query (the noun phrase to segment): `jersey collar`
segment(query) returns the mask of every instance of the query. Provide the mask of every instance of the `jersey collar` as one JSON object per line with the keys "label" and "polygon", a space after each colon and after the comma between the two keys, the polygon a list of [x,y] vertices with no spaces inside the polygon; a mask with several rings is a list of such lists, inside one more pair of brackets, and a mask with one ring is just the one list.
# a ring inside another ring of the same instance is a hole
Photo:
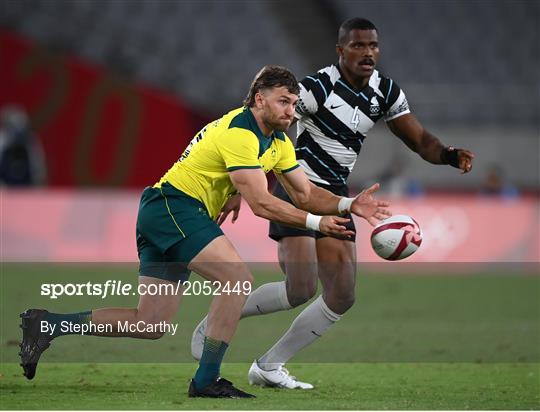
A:
{"label": "jersey collar", "polygon": [[273,139],[276,138],[280,140],[285,141],[285,135],[283,132],[275,131],[269,136],[265,136],[260,129],[254,116],[251,110],[246,106],[243,111],[246,116],[251,130],[253,131],[260,141],[263,140]]}
{"label": "jersey collar", "polygon": [[359,94],[370,89],[371,87],[368,79],[368,82],[365,87],[359,90],[359,89],[355,86],[350,83],[346,78],[341,70],[338,62],[334,64],[335,68],[336,68],[340,75],[340,76],[339,80],[342,82],[353,91],[354,91],[355,94]]}

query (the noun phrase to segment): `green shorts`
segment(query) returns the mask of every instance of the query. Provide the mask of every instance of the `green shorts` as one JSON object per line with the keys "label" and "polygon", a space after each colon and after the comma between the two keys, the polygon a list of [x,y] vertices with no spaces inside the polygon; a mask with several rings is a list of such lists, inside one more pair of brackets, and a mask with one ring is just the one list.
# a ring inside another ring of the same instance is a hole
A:
{"label": "green shorts", "polygon": [[164,183],[160,188],[147,187],[143,192],[139,208],[136,229],[137,248],[140,264],[138,273],[142,276],[149,276],[176,282],[184,282],[189,279],[190,271],[186,268],[190,261],[207,245],[214,239],[222,235],[224,231],[209,217],[206,207],[199,201],[189,196],[168,183]]}

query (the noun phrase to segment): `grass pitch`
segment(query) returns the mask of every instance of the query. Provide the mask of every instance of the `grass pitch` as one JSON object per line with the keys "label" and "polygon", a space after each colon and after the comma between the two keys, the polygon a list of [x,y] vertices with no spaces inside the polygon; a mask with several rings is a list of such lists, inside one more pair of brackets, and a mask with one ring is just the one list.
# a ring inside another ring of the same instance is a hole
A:
{"label": "grass pitch", "polygon": [[539,364],[449,364],[445,363],[415,364],[386,363],[318,364],[290,364],[292,372],[306,378],[315,384],[316,388],[310,391],[286,391],[275,389],[251,387],[245,382],[249,364],[224,364],[222,373],[243,388],[257,395],[254,400],[213,400],[187,398],[188,382],[196,367],[192,364],[58,364],[42,364],[34,381],[25,381],[17,364],[4,365],[0,385],[2,392],[2,409],[165,409],[235,409],[349,410],[458,409],[540,409]]}
{"label": "grass pitch", "polygon": [[[19,313],[29,307],[41,307],[58,312],[74,312],[106,306],[133,307],[137,301],[137,296],[102,298],[88,296],[51,299],[39,295],[42,282],[101,282],[109,278],[136,283],[136,265],[97,266],[93,265],[3,264],[0,280],[0,409],[319,409],[540,409],[540,276],[521,273],[519,268],[507,267],[503,276],[474,272],[446,275],[402,275],[360,274],[358,280],[357,303],[325,336],[303,351],[288,366],[292,374],[317,386],[313,391],[286,391],[250,387],[247,382],[247,371],[252,360],[266,351],[287,328],[302,308],[243,320],[227,354],[221,373],[240,387],[256,394],[255,400],[209,400],[188,398],[186,392],[197,365],[188,354],[191,331],[206,312],[210,297],[185,297],[176,320],[179,324],[179,334],[156,341],[73,336],[58,338],[44,354],[35,379],[27,382],[18,364]],[[257,283],[279,280],[283,277],[273,268],[258,268]],[[447,273],[452,273],[452,266],[446,266]]]}

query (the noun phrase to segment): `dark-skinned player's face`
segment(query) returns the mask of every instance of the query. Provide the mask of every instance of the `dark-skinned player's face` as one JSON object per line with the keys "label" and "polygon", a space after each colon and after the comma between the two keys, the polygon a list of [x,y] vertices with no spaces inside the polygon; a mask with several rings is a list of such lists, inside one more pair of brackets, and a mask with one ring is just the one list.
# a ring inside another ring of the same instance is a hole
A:
{"label": "dark-skinned player's face", "polygon": [[343,44],[337,44],[336,49],[342,66],[351,76],[361,78],[369,78],[373,72],[379,57],[378,36],[376,30],[366,30],[354,29],[349,32],[347,41]]}

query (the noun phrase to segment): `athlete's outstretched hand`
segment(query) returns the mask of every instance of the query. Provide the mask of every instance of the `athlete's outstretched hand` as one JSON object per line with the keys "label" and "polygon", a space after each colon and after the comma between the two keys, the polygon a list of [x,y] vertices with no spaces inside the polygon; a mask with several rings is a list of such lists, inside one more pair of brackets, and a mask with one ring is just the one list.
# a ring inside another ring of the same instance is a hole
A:
{"label": "athlete's outstretched hand", "polygon": [[457,153],[459,169],[461,169],[462,173],[462,174],[470,172],[472,170],[472,166],[473,160],[475,156],[474,155],[471,151],[464,149],[455,149],[459,152]]}
{"label": "athlete's outstretched hand", "polygon": [[237,194],[230,197],[222,208],[220,212],[217,217],[217,222],[220,226],[226,219],[231,212],[233,212],[232,223],[234,224],[238,218],[241,205],[241,194]]}
{"label": "athlete's outstretched hand", "polygon": [[319,231],[326,235],[343,237],[347,237],[354,236],[354,231],[348,230],[345,225],[347,223],[351,220],[350,219],[341,217],[333,216],[323,216],[319,224]]}
{"label": "athlete's outstretched hand", "polygon": [[351,205],[351,213],[352,213],[365,219],[374,227],[379,221],[391,216],[391,211],[387,208],[390,206],[389,202],[376,200],[372,195],[379,189],[380,185],[377,183],[363,191],[355,198]]}

